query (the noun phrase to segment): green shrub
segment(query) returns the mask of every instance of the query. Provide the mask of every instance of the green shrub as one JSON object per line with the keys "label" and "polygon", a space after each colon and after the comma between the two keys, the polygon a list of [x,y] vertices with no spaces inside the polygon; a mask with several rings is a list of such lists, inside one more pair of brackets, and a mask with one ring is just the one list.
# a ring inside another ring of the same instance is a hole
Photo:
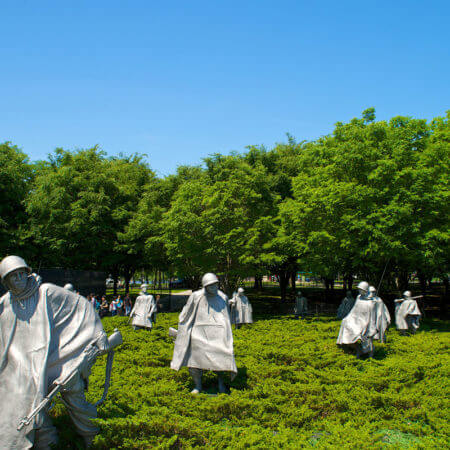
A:
{"label": "green shrub", "polygon": [[[230,395],[217,395],[215,374],[208,373],[203,382],[208,393],[195,396],[189,395],[193,386],[187,368],[175,373],[169,366],[174,344],[167,334],[169,326],[177,326],[178,314],[158,314],[158,321],[152,332],[131,330],[126,317],[105,318],[103,323],[109,335],[116,326],[122,331],[125,342],[115,357],[111,388],[106,402],[99,410],[98,424],[101,430],[94,443],[94,448],[104,449],[181,448],[185,449],[202,446],[214,448],[297,448],[301,447],[330,448],[443,448],[448,446],[449,344],[448,323],[440,321],[427,321],[416,336],[401,337],[393,327],[388,331],[388,345],[376,344],[375,357],[370,360],[359,360],[335,346],[340,322],[330,318],[295,320],[288,316],[275,318],[259,316],[253,325],[234,331],[236,359],[239,373],[231,385]],[[80,439],[75,435],[64,407],[59,403],[52,412],[60,432],[60,448],[82,448]],[[93,402],[101,396],[105,362],[104,358],[93,367],[88,398]]]}

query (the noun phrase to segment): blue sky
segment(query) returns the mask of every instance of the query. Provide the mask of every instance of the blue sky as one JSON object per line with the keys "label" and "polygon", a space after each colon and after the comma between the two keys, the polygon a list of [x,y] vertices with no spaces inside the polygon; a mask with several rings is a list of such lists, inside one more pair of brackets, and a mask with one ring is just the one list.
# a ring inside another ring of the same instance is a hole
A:
{"label": "blue sky", "polygon": [[395,115],[407,115],[430,119],[450,109],[449,57],[450,1],[324,1],[320,2],[302,1],[102,1],[6,1],[0,0],[0,107],[0,141],[11,141],[23,149],[33,160],[45,158],[56,146],[69,149],[84,148],[98,144],[110,155],[139,152],[147,154],[150,165],[161,175],[174,172],[179,164],[198,164],[204,156],[215,152],[244,151],[247,145],[271,145],[284,140],[287,131],[299,140],[314,139],[331,131],[335,122],[350,120],[367,107],[376,106],[378,119],[387,119]]}

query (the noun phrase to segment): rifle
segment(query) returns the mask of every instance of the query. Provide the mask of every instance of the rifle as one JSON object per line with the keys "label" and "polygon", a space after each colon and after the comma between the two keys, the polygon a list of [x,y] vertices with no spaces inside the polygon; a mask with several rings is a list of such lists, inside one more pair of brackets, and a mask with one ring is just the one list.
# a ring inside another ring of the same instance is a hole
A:
{"label": "rifle", "polygon": [[409,299],[417,299],[425,297],[422,295],[418,295],[420,296],[417,296],[406,298],[395,299],[394,302],[398,302],[403,301]]}
{"label": "rifle", "polygon": [[[22,419],[17,427],[17,431],[19,431],[30,424],[33,419],[44,409],[49,405],[53,399],[64,386],[69,384],[75,378],[79,371],[80,367],[84,363],[84,358],[81,358],[81,363],[77,366],[67,375],[62,380],[57,382],[54,387],[44,398],[31,412],[30,414]],[[114,333],[108,338],[108,349],[104,352],[100,351],[96,345],[96,341],[90,343],[84,351],[87,355],[95,347],[93,355],[95,358],[107,352],[108,356],[104,390],[102,397],[95,405],[96,406],[100,405],[105,400],[109,385],[113,359],[114,349],[123,343],[122,335],[118,329],[115,329]]]}

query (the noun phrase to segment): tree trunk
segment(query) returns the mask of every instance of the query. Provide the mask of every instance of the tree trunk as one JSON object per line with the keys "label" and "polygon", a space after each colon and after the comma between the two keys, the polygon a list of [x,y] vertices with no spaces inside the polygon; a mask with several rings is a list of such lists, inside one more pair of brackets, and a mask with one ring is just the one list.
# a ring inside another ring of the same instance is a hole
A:
{"label": "tree trunk", "polygon": [[113,280],[113,295],[116,296],[117,294],[118,276],[118,268],[114,266],[112,274]]}
{"label": "tree trunk", "polygon": [[125,293],[128,294],[129,292],[130,285],[130,281],[134,272],[134,270],[130,267],[125,267],[124,269],[125,287]]}
{"label": "tree trunk", "polygon": [[255,275],[254,280],[254,289],[257,290],[262,289],[262,276]]}
{"label": "tree trunk", "polygon": [[444,286],[444,294],[441,298],[441,303],[440,307],[442,316],[442,319],[445,319],[447,314],[447,306],[449,299],[449,279],[447,274],[443,274],[442,277],[441,276]]}
{"label": "tree trunk", "polygon": [[408,281],[409,279],[408,272],[404,271],[402,271],[398,273],[397,280],[397,286],[398,290],[402,292],[408,289]]}
{"label": "tree trunk", "polygon": [[353,276],[351,275],[346,275],[348,276],[344,277],[345,291],[350,290],[350,291],[352,290],[353,282]]}
{"label": "tree trunk", "polygon": [[291,275],[291,287],[295,295],[296,287],[296,272],[292,272]]}
{"label": "tree trunk", "polygon": [[426,277],[422,272],[418,271],[417,275],[420,283],[421,291],[422,294],[425,294],[427,286],[427,281]]}
{"label": "tree trunk", "polygon": [[281,271],[278,273],[279,279],[280,290],[281,296],[281,301],[284,302],[286,301],[286,293],[289,280],[289,275],[290,274],[285,271]]}

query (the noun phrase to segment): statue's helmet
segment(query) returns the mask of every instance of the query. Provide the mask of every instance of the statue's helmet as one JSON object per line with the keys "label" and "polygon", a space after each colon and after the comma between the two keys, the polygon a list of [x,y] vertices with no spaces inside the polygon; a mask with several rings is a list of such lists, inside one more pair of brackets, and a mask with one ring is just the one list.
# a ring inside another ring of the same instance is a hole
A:
{"label": "statue's helmet", "polygon": [[371,292],[375,293],[376,292],[376,288],[374,286],[370,286],[369,288],[369,292]]}
{"label": "statue's helmet", "polygon": [[74,286],[70,283],[66,283],[68,284],[65,284],[64,289],[68,290],[72,292],[76,291],[74,290]]}
{"label": "statue's helmet", "polygon": [[403,296],[406,298],[410,298],[412,295],[411,291],[407,290],[408,291],[403,292]]}
{"label": "statue's helmet", "polygon": [[300,291],[298,291],[297,294],[297,296],[302,296],[302,292]]}
{"label": "statue's helmet", "polygon": [[3,281],[7,275],[18,269],[23,269],[31,275],[31,268],[27,264],[24,259],[18,256],[12,255],[4,258],[0,263],[0,277]]}
{"label": "statue's helmet", "polygon": [[146,289],[148,289],[148,284],[144,283],[145,284],[141,284],[140,288],[141,290]]}
{"label": "statue's helmet", "polygon": [[244,293],[244,289],[241,287],[239,287],[237,292],[240,294]]}
{"label": "statue's helmet", "polygon": [[369,284],[365,281],[363,281],[359,283],[357,287],[360,290],[364,290],[362,291],[368,292],[369,288]]}
{"label": "statue's helmet", "polygon": [[212,273],[207,273],[203,275],[202,280],[202,287],[206,287],[206,286],[214,284],[219,283],[219,281],[216,275]]}

